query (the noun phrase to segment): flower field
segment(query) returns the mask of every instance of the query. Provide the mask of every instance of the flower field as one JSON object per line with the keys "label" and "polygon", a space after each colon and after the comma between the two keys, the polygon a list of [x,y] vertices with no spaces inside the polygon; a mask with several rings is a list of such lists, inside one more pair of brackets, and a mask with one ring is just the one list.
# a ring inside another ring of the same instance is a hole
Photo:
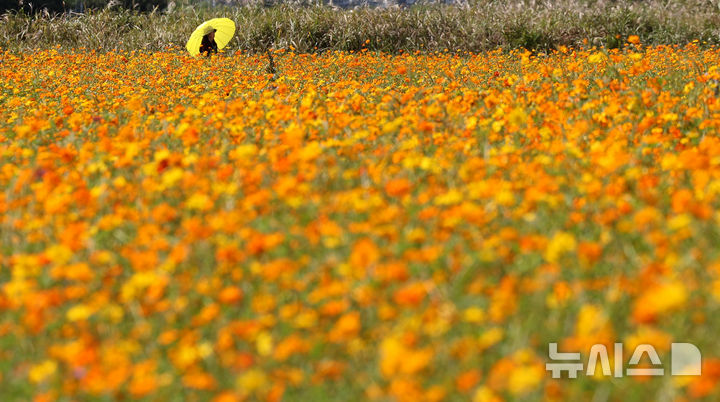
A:
{"label": "flower field", "polygon": [[[140,400],[156,401],[325,400],[431,401],[574,400],[717,400],[720,396],[720,323],[714,317],[720,310],[720,101],[712,80],[720,78],[720,49],[693,45],[646,47],[632,39],[621,50],[562,50],[545,55],[500,50],[483,54],[338,52],[311,55],[276,51],[277,80],[270,80],[264,55],[238,54],[195,60],[178,51],[109,53],[45,51],[0,54],[0,397],[1,401]],[[559,342],[559,351],[582,352],[584,362],[591,345],[625,343],[625,364],[637,344],[654,344],[667,372],[671,342],[693,342],[703,353],[702,376],[616,377],[599,375],[554,379],[546,369],[549,342]]]}

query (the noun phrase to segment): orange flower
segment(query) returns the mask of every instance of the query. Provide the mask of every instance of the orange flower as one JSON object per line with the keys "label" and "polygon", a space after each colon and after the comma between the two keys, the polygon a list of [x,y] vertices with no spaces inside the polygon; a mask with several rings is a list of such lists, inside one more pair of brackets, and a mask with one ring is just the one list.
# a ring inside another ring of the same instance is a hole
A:
{"label": "orange flower", "polygon": [[205,390],[211,390],[216,389],[217,383],[214,377],[207,373],[200,371],[185,374],[182,379],[184,387],[185,386],[192,389]]}
{"label": "orange flower", "polygon": [[241,289],[235,286],[230,286],[222,289],[219,294],[218,298],[221,303],[228,304],[234,304],[240,302],[243,298],[243,293]]}
{"label": "orange flower", "polygon": [[366,269],[379,260],[380,256],[380,252],[375,244],[369,239],[365,238],[358,241],[353,245],[352,251],[350,257],[350,263],[352,267],[363,269]]}
{"label": "orange flower", "polygon": [[[544,367],[548,342],[560,342],[560,350],[587,352],[594,343],[662,344],[688,336],[689,327],[663,324],[671,314],[681,322],[705,325],[720,294],[720,270],[712,233],[720,218],[720,104],[716,91],[720,50],[694,42],[681,46],[643,46],[635,34],[620,49],[562,48],[539,58],[530,51],[506,49],[476,54],[295,53],[275,51],[278,75],[271,84],[260,67],[267,56],[240,53],[207,61],[190,59],[173,50],[150,54],[52,49],[22,54],[1,50],[0,76],[13,85],[0,85],[0,310],[0,332],[6,351],[0,377],[20,390],[37,390],[39,398],[74,400],[122,395],[149,400],[183,399],[182,387],[207,400],[282,400],[343,386],[345,399],[443,400],[470,396],[479,401],[531,398],[561,399],[594,391],[593,381],[552,381]],[[703,376],[672,379],[678,397],[719,400],[717,360],[703,349]],[[625,394],[655,397],[645,385],[628,381]],[[712,331],[691,331],[698,344],[712,344]],[[457,360],[456,368],[443,369],[448,357]],[[630,310],[630,327],[621,312]]]}
{"label": "orange flower", "polygon": [[304,340],[297,335],[291,335],[291,336],[278,343],[278,344],[275,348],[273,356],[275,360],[282,361],[286,360],[294,354],[305,353],[309,350],[310,346],[308,342]]}
{"label": "orange flower", "polygon": [[328,335],[329,340],[334,342],[347,341],[357,335],[361,327],[360,318],[360,314],[357,312],[351,312],[340,317]]}
{"label": "orange flower", "polygon": [[461,393],[466,393],[473,389],[479,382],[481,378],[481,374],[479,370],[475,369],[467,371],[457,377],[456,382],[456,387]]}
{"label": "orange flower", "polygon": [[635,300],[632,315],[634,321],[641,323],[647,323],[655,321],[659,315],[679,308],[685,305],[687,298],[687,291],[685,286],[681,282],[675,281],[661,284],[647,288],[639,298]]}
{"label": "orange flower", "polygon": [[398,304],[402,306],[418,306],[424,299],[427,294],[427,287],[425,283],[421,282],[415,282],[406,285],[396,291],[393,296],[393,300]]}
{"label": "orange flower", "polygon": [[385,190],[388,195],[395,197],[401,197],[408,193],[411,190],[412,186],[411,182],[409,180],[402,178],[389,180],[385,185]]}

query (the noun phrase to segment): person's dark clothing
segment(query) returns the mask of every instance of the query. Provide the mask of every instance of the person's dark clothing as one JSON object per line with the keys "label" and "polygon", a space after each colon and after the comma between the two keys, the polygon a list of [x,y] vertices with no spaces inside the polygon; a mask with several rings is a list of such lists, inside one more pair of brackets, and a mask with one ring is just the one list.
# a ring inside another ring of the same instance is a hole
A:
{"label": "person's dark clothing", "polygon": [[206,35],[204,36],[203,36],[200,48],[200,53],[205,55],[209,57],[212,54],[216,54],[218,51],[218,47],[215,41],[214,40],[210,40],[208,36]]}

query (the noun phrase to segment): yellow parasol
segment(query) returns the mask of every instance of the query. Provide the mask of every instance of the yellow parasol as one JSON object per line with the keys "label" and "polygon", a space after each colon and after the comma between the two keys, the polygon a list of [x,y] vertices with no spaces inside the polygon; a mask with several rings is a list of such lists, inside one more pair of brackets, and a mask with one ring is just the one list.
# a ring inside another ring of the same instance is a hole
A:
{"label": "yellow parasol", "polygon": [[231,20],[227,18],[216,18],[207,21],[198,26],[191,35],[186,45],[186,48],[193,57],[198,56],[203,36],[215,30],[216,30],[214,39],[219,49],[223,49],[229,42],[232,38],[235,32],[235,23]]}

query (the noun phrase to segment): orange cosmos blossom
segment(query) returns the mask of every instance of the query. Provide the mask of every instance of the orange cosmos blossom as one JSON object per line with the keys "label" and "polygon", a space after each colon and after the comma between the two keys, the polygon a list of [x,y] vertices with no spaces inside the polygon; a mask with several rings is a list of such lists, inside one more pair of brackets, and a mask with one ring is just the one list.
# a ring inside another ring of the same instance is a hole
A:
{"label": "orange cosmos blossom", "polygon": [[410,181],[406,179],[394,179],[387,182],[385,186],[385,191],[390,195],[396,197],[402,196],[408,193],[411,189],[412,185]]}
{"label": "orange cosmos blossom", "polygon": [[[644,47],[632,36],[624,49],[565,49],[542,56],[522,51],[499,51],[480,54],[385,54],[328,52],[318,56],[279,52],[276,88],[268,87],[260,56],[239,54],[202,64],[175,53],[139,54],[42,51],[21,58],[6,52],[0,71],[23,91],[0,85],[0,297],[0,336],[9,339],[4,356],[13,370],[0,371],[0,377],[16,385],[21,398],[91,399],[127,395],[154,399],[183,394],[199,400],[307,399],[341,384],[348,398],[436,400],[585,396],[587,383],[550,380],[543,369],[548,342],[561,340],[563,351],[580,350],[595,342],[661,342],[684,338],[692,326],[701,335],[717,293],[715,271],[705,269],[720,258],[711,240],[720,200],[717,127],[720,105],[709,82],[720,54],[697,45]],[[713,398],[719,394],[710,351],[705,377],[677,385],[678,396]],[[647,388],[631,382],[628,389],[644,396]]]}

